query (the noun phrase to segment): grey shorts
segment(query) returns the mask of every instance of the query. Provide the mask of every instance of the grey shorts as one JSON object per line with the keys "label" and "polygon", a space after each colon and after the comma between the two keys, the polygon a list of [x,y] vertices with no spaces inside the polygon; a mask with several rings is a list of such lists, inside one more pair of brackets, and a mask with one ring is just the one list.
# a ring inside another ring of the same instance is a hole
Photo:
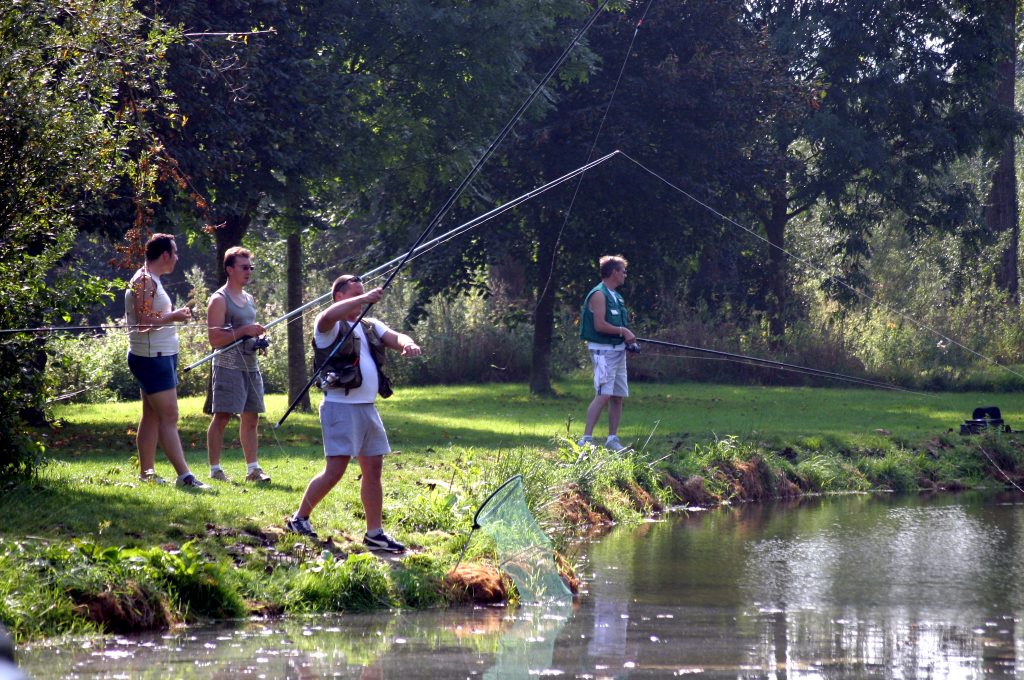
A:
{"label": "grey shorts", "polygon": [[626,350],[592,350],[590,352],[594,370],[594,388],[597,395],[608,395],[622,397],[628,397]]}
{"label": "grey shorts", "polygon": [[259,371],[244,371],[236,369],[221,367],[214,367],[213,372],[212,401],[211,412],[216,413],[265,413],[263,380]]}
{"label": "grey shorts", "polygon": [[323,401],[320,406],[320,416],[325,456],[381,456],[391,452],[386,433],[378,412],[374,404],[351,404]]}

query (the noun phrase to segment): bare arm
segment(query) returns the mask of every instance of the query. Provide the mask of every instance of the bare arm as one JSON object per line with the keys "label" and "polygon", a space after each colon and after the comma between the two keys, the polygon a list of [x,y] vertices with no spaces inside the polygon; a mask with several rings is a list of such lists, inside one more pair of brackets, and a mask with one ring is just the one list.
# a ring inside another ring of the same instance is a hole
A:
{"label": "bare arm", "polygon": [[241,338],[248,337],[257,337],[266,333],[266,329],[259,323],[248,324],[237,329],[226,328],[226,302],[223,295],[215,295],[210,298],[207,316],[209,342],[213,348],[222,348]]}
{"label": "bare arm", "polygon": [[381,339],[385,346],[400,352],[402,356],[410,357],[421,356],[422,350],[411,337],[405,334],[392,331],[388,331],[383,335]]}
{"label": "bare arm", "polygon": [[141,278],[133,284],[133,304],[136,322],[140,326],[155,326],[171,324],[181,321],[187,321],[191,319],[191,310],[187,307],[183,307],[164,314],[153,311],[151,302],[156,290],[156,283],[150,278],[146,276]]}
{"label": "bare arm", "polygon": [[615,326],[607,322],[605,318],[607,306],[605,295],[599,292],[590,297],[588,306],[594,317],[594,329],[601,333],[621,337],[626,343],[632,343],[636,341],[636,336],[628,328]]}
{"label": "bare arm", "polygon": [[375,288],[360,295],[338,301],[331,305],[319,318],[316,329],[322,333],[327,332],[340,320],[345,319],[355,311],[360,309],[365,304],[377,303],[383,297],[383,289]]}

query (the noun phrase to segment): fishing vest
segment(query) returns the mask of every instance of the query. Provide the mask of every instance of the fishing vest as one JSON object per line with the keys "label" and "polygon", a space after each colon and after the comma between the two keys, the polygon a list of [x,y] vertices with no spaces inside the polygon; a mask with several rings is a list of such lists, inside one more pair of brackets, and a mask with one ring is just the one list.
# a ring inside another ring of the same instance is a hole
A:
{"label": "fishing vest", "polygon": [[[314,338],[312,342],[314,353],[314,372],[318,371],[324,366],[317,379],[318,386],[323,390],[344,389],[346,394],[362,385],[362,373],[359,365],[360,353],[359,338],[350,332],[344,343],[334,351],[346,334],[340,327],[338,339],[327,348],[318,347]],[[382,368],[385,362],[385,347],[372,322],[362,319],[361,323],[364,335],[368,341],[370,353],[374,361],[378,375],[378,392],[382,398],[389,398],[393,393],[389,379],[383,372]]]}
{"label": "fishing vest", "polygon": [[580,337],[586,341],[604,344],[615,345],[625,342],[622,337],[598,332],[595,327],[593,313],[589,307],[589,301],[592,296],[600,291],[605,297],[606,301],[605,322],[617,327],[628,327],[629,319],[623,297],[615,291],[608,289],[603,282],[593,288],[587,295],[582,306],[580,318]]}

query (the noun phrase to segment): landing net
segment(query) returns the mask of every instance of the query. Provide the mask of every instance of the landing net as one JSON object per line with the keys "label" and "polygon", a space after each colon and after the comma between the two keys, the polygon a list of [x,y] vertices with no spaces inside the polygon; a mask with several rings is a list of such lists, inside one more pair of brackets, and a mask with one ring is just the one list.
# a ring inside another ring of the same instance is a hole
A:
{"label": "landing net", "polygon": [[537,602],[549,600],[568,600],[573,596],[560,576],[554,558],[553,544],[538,524],[527,504],[521,475],[516,475],[505,482],[486,499],[475,515],[473,529],[480,529],[494,541],[499,560],[499,568],[510,576],[517,588],[523,602]]}

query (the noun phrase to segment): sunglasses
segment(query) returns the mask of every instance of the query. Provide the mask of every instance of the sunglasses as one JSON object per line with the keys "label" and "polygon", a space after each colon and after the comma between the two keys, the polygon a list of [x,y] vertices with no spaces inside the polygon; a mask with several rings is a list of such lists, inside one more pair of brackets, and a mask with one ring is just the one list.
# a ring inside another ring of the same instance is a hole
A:
{"label": "sunglasses", "polygon": [[255,271],[256,267],[253,265],[233,265],[245,271]]}

